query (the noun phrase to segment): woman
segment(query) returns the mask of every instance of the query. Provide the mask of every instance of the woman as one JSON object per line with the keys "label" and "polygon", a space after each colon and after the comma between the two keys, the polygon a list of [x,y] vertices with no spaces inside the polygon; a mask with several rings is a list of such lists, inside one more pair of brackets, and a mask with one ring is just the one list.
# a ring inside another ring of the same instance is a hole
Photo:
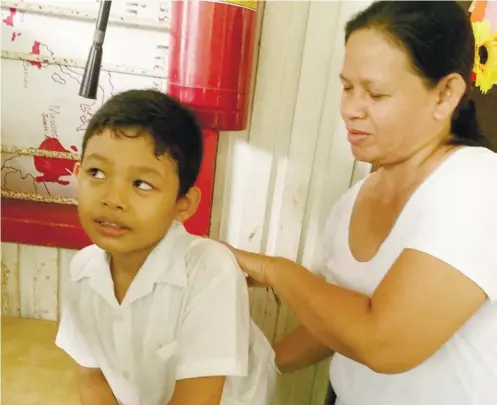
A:
{"label": "woman", "polygon": [[377,2],[354,17],[346,26],[346,52],[341,77],[343,87],[341,114],[348,130],[348,138],[355,158],[376,165],[379,169],[347,192],[333,208],[322,239],[326,261],[323,267],[324,281],[293,261],[245,252],[232,248],[242,269],[257,283],[272,287],[299,316],[302,326],[274,346],[281,371],[295,370],[333,355],[329,375],[340,405],[497,405],[497,155],[486,148],[477,126],[474,105],[469,96],[474,58],[474,38],[467,14],[456,2],[445,2]]}

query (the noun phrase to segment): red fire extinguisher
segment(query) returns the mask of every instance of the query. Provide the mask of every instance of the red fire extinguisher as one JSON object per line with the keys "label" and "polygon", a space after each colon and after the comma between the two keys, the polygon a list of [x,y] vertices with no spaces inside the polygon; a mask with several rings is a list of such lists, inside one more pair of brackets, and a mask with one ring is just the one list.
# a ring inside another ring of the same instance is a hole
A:
{"label": "red fire extinguisher", "polygon": [[202,166],[196,183],[202,193],[202,198],[196,214],[184,224],[191,233],[205,235],[209,233],[218,138],[219,131],[235,131],[245,129],[248,120],[249,94],[253,60],[255,34],[257,19],[257,1],[235,0],[173,0],[171,4],[171,40],[169,58],[168,94],[176,98],[195,112],[204,133],[204,153]]}
{"label": "red fire extinguisher", "polygon": [[247,122],[250,80],[252,71],[254,46],[257,17],[257,1],[231,0],[206,1],[202,0],[173,0],[171,7],[171,41],[169,59],[168,93],[195,111],[202,126],[220,131],[227,130],[233,131],[245,129]]}

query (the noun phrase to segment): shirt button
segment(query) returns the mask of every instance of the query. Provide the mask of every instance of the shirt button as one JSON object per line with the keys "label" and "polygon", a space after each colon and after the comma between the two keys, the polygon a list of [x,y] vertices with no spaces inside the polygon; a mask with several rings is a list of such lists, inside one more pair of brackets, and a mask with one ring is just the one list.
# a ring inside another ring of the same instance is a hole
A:
{"label": "shirt button", "polygon": [[123,376],[124,379],[128,380],[129,378],[129,373],[127,372],[123,372],[122,376]]}

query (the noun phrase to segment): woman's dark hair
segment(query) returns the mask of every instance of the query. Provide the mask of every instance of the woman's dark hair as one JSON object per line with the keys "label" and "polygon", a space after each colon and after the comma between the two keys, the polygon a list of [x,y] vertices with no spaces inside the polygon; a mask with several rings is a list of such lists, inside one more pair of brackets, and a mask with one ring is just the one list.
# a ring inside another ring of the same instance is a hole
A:
{"label": "woman's dark hair", "polygon": [[378,1],[356,15],[347,23],[345,31],[345,43],[354,32],[363,29],[375,29],[386,35],[405,50],[415,71],[431,86],[437,85],[441,79],[452,73],[459,73],[466,82],[467,89],[452,117],[451,131],[453,135],[450,143],[456,145],[465,145],[476,146],[485,145],[486,141],[480,130],[477,120],[474,102],[469,98],[469,92],[472,86],[472,74],[475,55],[475,41],[468,13],[455,1]]}

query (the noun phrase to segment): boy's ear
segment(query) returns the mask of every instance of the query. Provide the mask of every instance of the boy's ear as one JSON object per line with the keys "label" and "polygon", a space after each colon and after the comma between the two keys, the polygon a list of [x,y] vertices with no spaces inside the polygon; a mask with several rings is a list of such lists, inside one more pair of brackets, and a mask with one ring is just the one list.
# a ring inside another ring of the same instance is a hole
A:
{"label": "boy's ear", "polygon": [[181,222],[184,222],[192,216],[196,212],[201,199],[201,192],[199,188],[193,185],[184,196],[179,198],[177,204],[177,212],[176,219]]}
{"label": "boy's ear", "polygon": [[79,177],[81,169],[81,165],[79,161],[78,164],[77,162],[74,168],[74,172],[73,172],[76,177]]}

